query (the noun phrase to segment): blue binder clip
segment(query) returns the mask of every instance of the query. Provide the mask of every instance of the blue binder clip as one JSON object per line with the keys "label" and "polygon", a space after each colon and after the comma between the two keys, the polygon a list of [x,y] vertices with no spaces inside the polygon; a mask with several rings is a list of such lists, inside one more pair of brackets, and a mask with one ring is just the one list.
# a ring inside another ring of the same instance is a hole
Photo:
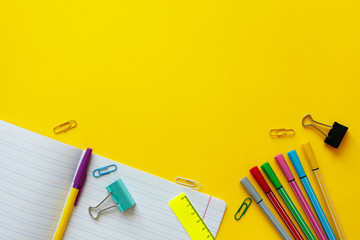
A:
{"label": "blue binder clip", "polygon": [[104,175],[108,174],[117,170],[117,166],[116,164],[112,164],[101,168],[95,169],[93,172],[93,176],[96,178],[100,177]]}
{"label": "blue binder clip", "polygon": [[[102,212],[103,212],[109,209],[116,207],[122,212],[135,205],[135,201],[134,200],[128,191],[121,179],[120,179],[107,186],[106,188],[109,193],[107,197],[103,200],[95,207],[89,207],[88,211],[90,216],[94,219],[96,220]],[[101,210],[96,213],[98,214],[94,216],[91,211],[94,211],[104,203],[111,195],[116,204],[107,208]]]}

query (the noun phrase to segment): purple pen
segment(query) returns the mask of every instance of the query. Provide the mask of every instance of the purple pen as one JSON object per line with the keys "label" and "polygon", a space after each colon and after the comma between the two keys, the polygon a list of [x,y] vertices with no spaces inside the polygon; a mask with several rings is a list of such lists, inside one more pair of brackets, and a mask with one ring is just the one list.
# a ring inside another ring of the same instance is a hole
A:
{"label": "purple pen", "polygon": [[76,206],[83,186],[86,178],[88,165],[89,165],[92,152],[92,148],[88,148],[85,153],[81,161],[78,169],[75,176],[74,181],[73,187],[72,187],[68,196],[67,201],[64,208],[59,222],[54,235],[53,240],[61,240],[66,228],[67,224],[69,220],[74,206]]}

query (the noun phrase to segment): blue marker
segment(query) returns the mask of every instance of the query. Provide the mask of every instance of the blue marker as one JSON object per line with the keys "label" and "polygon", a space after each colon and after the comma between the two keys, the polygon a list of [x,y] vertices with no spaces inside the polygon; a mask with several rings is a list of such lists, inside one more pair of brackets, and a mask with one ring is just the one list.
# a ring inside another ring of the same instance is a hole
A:
{"label": "blue marker", "polygon": [[307,194],[316,213],[325,232],[329,240],[336,240],[336,238],[332,229],[325,215],[310,183],[306,175],[298,156],[295,150],[293,150],[287,153],[298,175]]}

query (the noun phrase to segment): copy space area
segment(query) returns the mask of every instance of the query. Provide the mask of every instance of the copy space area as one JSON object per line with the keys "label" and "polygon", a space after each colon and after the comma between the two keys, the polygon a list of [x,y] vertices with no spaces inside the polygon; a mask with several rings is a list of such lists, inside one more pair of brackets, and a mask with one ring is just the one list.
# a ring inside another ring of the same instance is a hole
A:
{"label": "copy space area", "polygon": [[[227,208],[217,239],[276,239],[280,237],[254,202],[240,221],[234,220],[234,214],[248,195],[238,181],[246,175],[260,193],[260,189],[250,174],[249,169],[269,161],[300,212],[306,218],[280,169],[275,163],[274,156],[296,149],[322,206],[326,209],[314,176],[301,148],[302,143],[310,140],[341,223],[348,239],[360,239],[357,220],[360,209],[354,206],[360,195],[358,172],[360,165],[360,93],[360,44],[360,2],[353,0],[286,1],[246,0],[122,1],[50,1],[36,0],[32,1],[0,1],[0,116],[2,120],[83,149],[91,146],[97,154],[172,181],[179,176],[199,181],[202,187],[200,191],[226,201]],[[331,125],[336,121],[350,127],[338,150],[325,144],[321,134],[301,126],[301,118],[308,113],[321,122]],[[72,119],[77,121],[78,127],[57,136],[51,131],[55,126]],[[292,128],[296,133],[293,137],[271,138],[268,131],[274,128]],[[265,195],[260,194],[268,206],[275,212]]]}

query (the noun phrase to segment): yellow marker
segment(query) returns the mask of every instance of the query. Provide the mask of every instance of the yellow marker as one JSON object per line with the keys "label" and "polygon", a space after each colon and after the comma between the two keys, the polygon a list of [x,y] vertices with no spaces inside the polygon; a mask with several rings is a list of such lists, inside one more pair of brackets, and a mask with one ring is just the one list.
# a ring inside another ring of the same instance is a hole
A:
{"label": "yellow marker", "polygon": [[197,240],[208,239],[210,240],[215,238],[210,231],[185,194],[186,193],[182,193],[168,203],[183,226],[190,236],[192,240]]}
{"label": "yellow marker", "polygon": [[327,207],[330,213],[337,232],[338,234],[338,239],[343,240],[347,239],[346,238],[346,237],[336,212],[329,194],[324,181],[321,173],[316,159],[310,143],[311,142],[309,142],[302,145],[306,156],[311,166],[312,170],[315,175],[323,196],[325,200],[326,204]]}

